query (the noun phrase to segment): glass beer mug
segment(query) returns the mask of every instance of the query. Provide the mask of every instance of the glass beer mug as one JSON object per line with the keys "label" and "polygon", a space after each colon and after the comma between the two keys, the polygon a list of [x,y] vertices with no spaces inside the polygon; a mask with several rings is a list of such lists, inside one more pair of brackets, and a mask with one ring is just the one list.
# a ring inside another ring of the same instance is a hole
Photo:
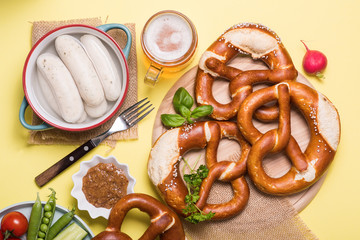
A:
{"label": "glass beer mug", "polygon": [[154,86],[157,82],[160,76],[163,71],[170,72],[176,72],[181,70],[187,66],[191,61],[197,48],[198,40],[196,29],[191,21],[184,14],[171,10],[167,10],[156,13],[148,20],[145,25],[141,35],[141,43],[143,51],[145,55],[145,61],[149,67],[144,79],[145,83]]}

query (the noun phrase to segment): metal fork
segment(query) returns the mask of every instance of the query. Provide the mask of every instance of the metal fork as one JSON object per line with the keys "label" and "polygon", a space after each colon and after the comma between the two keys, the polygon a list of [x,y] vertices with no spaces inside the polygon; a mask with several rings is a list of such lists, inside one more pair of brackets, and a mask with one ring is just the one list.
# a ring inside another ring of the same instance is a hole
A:
{"label": "metal fork", "polygon": [[134,126],[141,120],[147,116],[154,108],[148,109],[153,105],[145,98],[123,111],[116,119],[110,129],[86,142],[69,154],[40,174],[35,178],[35,181],[38,186],[41,187],[47,183],[86,154],[91,150],[97,146],[106,138],[112,134],[118,132],[126,130]]}

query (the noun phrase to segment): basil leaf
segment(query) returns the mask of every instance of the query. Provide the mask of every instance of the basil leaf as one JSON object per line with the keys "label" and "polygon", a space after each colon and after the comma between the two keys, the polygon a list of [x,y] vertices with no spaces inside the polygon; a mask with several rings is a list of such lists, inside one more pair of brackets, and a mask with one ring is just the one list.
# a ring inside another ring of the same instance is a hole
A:
{"label": "basil leaf", "polygon": [[176,91],[176,92],[173,98],[173,105],[176,112],[180,113],[180,106],[183,105],[189,109],[193,106],[194,100],[190,94],[189,94],[185,88],[181,87]]}
{"label": "basil leaf", "polygon": [[180,105],[179,108],[179,113],[185,118],[189,118],[191,114],[191,111],[186,106],[182,105]]}
{"label": "basil leaf", "polygon": [[207,116],[213,112],[213,107],[210,105],[205,105],[197,107],[191,112],[191,117],[194,118],[204,117]]}
{"label": "basil leaf", "polygon": [[176,127],[180,126],[184,123],[186,119],[181,116],[178,114],[162,114],[161,116],[161,120],[164,125],[170,127]]}

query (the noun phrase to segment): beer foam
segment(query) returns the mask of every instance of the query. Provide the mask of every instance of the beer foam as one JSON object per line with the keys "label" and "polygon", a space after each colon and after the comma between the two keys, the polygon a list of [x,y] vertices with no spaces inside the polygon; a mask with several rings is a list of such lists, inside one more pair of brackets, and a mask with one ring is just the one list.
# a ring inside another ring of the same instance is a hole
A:
{"label": "beer foam", "polygon": [[191,46],[193,37],[192,34],[192,30],[190,26],[182,17],[172,14],[164,14],[160,15],[151,21],[144,35],[144,42],[147,48],[151,55],[158,59],[162,61],[173,61],[178,59],[184,56]]}

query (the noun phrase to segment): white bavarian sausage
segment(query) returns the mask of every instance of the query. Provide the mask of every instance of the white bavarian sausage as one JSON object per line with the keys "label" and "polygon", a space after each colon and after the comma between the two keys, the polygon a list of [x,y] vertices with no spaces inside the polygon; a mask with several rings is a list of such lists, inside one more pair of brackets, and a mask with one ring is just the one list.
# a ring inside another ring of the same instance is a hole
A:
{"label": "white bavarian sausage", "polygon": [[55,41],[55,47],[58,54],[66,66],[69,70],[74,79],[77,86],[80,94],[83,100],[90,106],[98,106],[105,98],[103,89],[100,80],[92,63],[86,52],[82,46],[79,40],[69,35],[62,35],[57,37]]}
{"label": "white bavarian sausage", "polygon": [[50,87],[49,84],[40,71],[38,67],[37,72],[37,78],[41,89],[44,97],[46,101],[49,105],[52,110],[58,115],[61,116],[61,113],[56,100]]}
{"label": "white bavarian sausage", "polygon": [[116,66],[110,55],[110,54],[102,42],[95,36],[88,34],[81,36],[80,40],[87,52],[94,65],[95,68],[102,84],[106,99],[110,101],[115,101],[119,98],[121,91],[121,81],[116,69]]}
{"label": "white bavarian sausage", "polygon": [[108,104],[106,100],[105,100],[99,105],[94,107],[90,106],[85,103],[84,106],[86,112],[88,116],[92,117],[93,118],[97,118],[102,116],[106,113]]}
{"label": "white bavarian sausage", "polygon": [[86,111],[83,111],[83,113],[81,117],[80,118],[76,123],[80,123],[85,122],[86,119],[87,121],[87,115]]}
{"label": "white bavarian sausage", "polygon": [[[42,91],[44,97],[47,102],[50,106],[51,109],[58,115],[62,117],[62,115],[57,102],[49,84],[47,81],[38,69],[37,71],[37,75],[40,87]],[[76,121],[76,123],[80,123],[84,122],[87,118],[87,115],[85,111],[84,110],[79,120]]]}
{"label": "white bavarian sausage", "polygon": [[[60,114],[65,121],[72,123],[77,122],[82,116],[84,112],[84,108],[82,100],[78,90],[74,81],[70,73],[59,57],[53,54],[49,53],[44,53],[37,58],[37,66],[38,70],[42,76],[47,82],[50,89],[55,99]],[[46,85],[45,90],[46,92]]]}

